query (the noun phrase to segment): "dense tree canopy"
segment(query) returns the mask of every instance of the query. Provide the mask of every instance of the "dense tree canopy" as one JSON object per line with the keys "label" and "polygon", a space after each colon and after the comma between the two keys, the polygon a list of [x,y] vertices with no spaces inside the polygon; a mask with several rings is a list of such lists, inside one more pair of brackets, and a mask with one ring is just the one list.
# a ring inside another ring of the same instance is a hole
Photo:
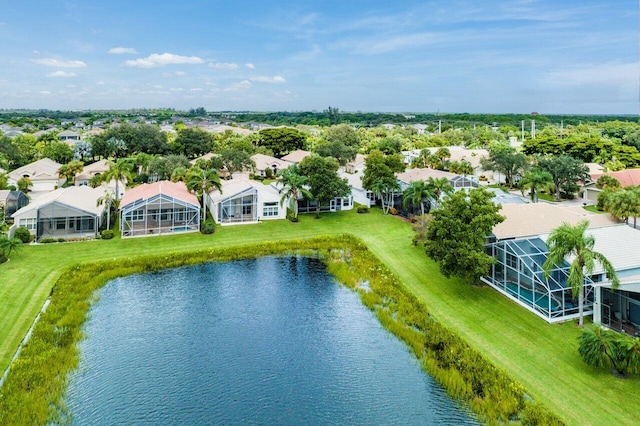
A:
{"label": "dense tree canopy", "polygon": [[557,200],[560,200],[562,190],[565,194],[571,195],[580,190],[576,182],[583,181],[587,181],[589,168],[581,161],[567,155],[559,155],[542,158],[538,161],[538,166],[540,170],[545,171],[551,174],[553,183],[555,188],[555,195]]}
{"label": "dense tree canopy", "polygon": [[183,155],[189,158],[194,158],[205,154],[213,150],[215,138],[212,133],[210,133],[197,127],[185,128],[179,131],[175,140],[171,145],[171,150],[174,154]]}
{"label": "dense tree canopy", "polygon": [[487,236],[491,234],[493,227],[505,219],[498,214],[500,207],[492,202],[493,194],[482,188],[477,188],[467,192],[459,191],[444,199],[439,208],[433,212],[433,218],[427,227],[425,248],[428,255],[437,262],[443,275],[460,277],[472,284],[477,284],[481,276],[487,273],[490,266],[493,262],[493,258],[485,253],[484,248]]}
{"label": "dense tree canopy", "polygon": [[270,128],[262,130],[259,133],[258,145],[266,148],[272,151],[274,156],[280,157],[298,149],[304,149],[306,138],[305,134],[295,129],[286,127],[284,128]]}
{"label": "dense tree canopy", "polygon": [[327,158],[316,155],[310,155],[301,161],[299,169],[301,175],[306,177],[309,191],[318,202],[316,209],[316,218],[319,218],[319,213],[320,205],[327,205],[333,199],[340,197],[347,197],[350,193],[350,188],[346,180],[339,177],[337,173],[339,166],[338,162],[332,158]]}

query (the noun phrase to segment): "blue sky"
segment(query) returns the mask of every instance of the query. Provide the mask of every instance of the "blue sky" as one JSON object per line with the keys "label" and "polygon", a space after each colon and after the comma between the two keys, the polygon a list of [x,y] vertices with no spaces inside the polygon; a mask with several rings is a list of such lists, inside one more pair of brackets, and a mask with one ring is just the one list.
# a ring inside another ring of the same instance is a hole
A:
{"label": "blue sky", "polygon": [[0,14],[0,108],[106,109],[169,107],[184,109],[202,106],[211,111],[228,110],[278,111],[322,110],[331,105],[345,111],[547,113],[637,114],[639,110],[638,7],[637,0],[568,0],[332,1],[137,1],[39,1],[23,0],[5,3]]}

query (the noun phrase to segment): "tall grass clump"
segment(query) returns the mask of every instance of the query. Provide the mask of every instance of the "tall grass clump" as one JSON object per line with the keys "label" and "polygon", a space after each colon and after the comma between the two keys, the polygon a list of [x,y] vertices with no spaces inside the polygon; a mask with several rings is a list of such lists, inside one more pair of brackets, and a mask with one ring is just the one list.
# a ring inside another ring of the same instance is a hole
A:
{"label": "tall grass clump", "polygon": [[78,366],[79,358],[78,343],[82,337],[82,328],[94,296],[94,291],[116,277],[205,262],[238,260],[268,255],[299,255],[320,257],[338,280],[359,293],[363,303],[374,312],[383,326],[407,344],[426,370],[453,396],[469,406],[481,420],[491,423],[517,423],[529,425],[561,424],[560,420],[535,402],[526,400],[524,388],[490,363],[460,338],[431,317],[425,308],[368,249],[363,242],[354,237],[342,235],[316,237],[311,239],[277,242],[267,242],[221,249],[211,248],[158,255],[116,259],[106,262],[76,264],[62,274],[51,291],[49,307],[36,324],[31,337],[14,363],[0,392],[0,425],[44,424],[64,421],[68,415],[63,398],[70,372]]}

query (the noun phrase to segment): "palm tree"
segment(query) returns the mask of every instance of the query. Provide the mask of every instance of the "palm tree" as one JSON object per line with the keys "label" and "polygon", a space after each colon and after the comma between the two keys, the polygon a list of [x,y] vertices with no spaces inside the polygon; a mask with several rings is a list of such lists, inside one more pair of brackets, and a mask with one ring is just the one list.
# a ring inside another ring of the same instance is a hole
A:
{"label": "palm tree", "polygon": [[380,198],[383,211],[384,214],[387,214],[393,202],[394,193],[400,190],[399,184],[396,179],[387,179],[383,177],[380,177],[373,181],[371,189],[378,198]]}
{"label": "palm tree", "polygon": [[97,199],[97,203],[96,206],[100,206],[104,204],[106,205],[107,215],[107,229],[110,229],[110,225],[111,207],[114,202],[114,196],[113,192],[109,190],[105,190],[103,196]]}
{"label": "palm tree", "polygon": [[424,215],[424,199],[433,199],[437,197],[436,190],[431,186],[430,186],[422,180],[418,180],[410,183],[403,193],[403,207],[406,208],[409,203],[415,206],[419,204],[421,209],[421,214]]}
{"label": "palm tree", "polygon": [[222,194],[220,178],[216,169],[202,169],[194,165],[188,172],[185,178],[187,188],[202,199],[204,220],[206,220],[206,202],[205,195],[215,189],[221,192]]}
{"label": "palm tree", "polygon": [[530,189],[530,196],[533,203],[538,203],[538,193],[540,190],[553,188],[553,178],[551,174],[545,171],[537,170],[535,169],[527,173],[519,182],[519,186],[524,196],[525,190]]}
{"label": "palm tree", "polygon": [[8,258],[12,251],[17,251],[22,243],[21,239],[15,238],[9,238],[6,236],[0,236],[0,249],[4,255]]}
{"label": "palm tree", "polygon": [[283,195],[280,202],[281,207],[287,198],[291,198],[291,202],[294,212],[294,218],[297,218],[298,214],[298,200],[300,196],[304,197],[306,199],[312,199],[313,195],[305,187],[307,180],[307,178],[299,173],[298,166],[294,164],[290,167],[281,171],[280,174],[280,180],[277,184],[283,187],[279,189],[279,193]]}
{"label": "palm tree", "polygon": [[612,288],[617,288],[619,281],[614,267],[604,255],[593,250],[595,243],[594,236],[584,234],[590,224],[587,220],[583,220],[573,226],[565,222],[551,233],[547,241],[549,252],[548,257],[543,265],[545,279],[548,279],[552,269],[562,265],[568,256],[573,257],[566,283],[571,288],[573,296],[579,299],[579,326],[583,326],[584,285],[585,277],[592,274],[596,266],[596,262],[600,264],[607,276],[612,281]]}
{"label": "palm tree", "polygon": [[635,188],[630,188],[613,191],[607,195],[604,204],[604,209],[609,212],[613,216],[623,221],[626,223],[630,217],[634,217],[634,228],[636,228],[637,217],[640,216],[640,192]]}
{"label": "palm tree", "polygon": [[118,200],[120,199],[119,188],[119,182],[124,181],[128,182],[132,181],[131,164],[127,159],[121,158],[116,160],[116,162],[110,161],[107,163],[109,168],[102,176],[104,182],[108,182],[115,179],[115,199]]}
{"label": "palm tree", "polygon": [[454,192],[454,188],[450,181],[445,177],[437,178],[429,177],[427,181],[427,185],[432,188],[435,192],[438,198],[443,194],[451,195]]}

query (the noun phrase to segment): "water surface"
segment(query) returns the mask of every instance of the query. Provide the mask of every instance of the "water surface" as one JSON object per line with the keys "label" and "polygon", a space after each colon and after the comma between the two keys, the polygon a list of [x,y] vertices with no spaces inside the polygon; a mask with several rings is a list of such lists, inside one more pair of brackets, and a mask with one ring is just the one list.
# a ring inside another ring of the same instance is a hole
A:
{"label": "water surface", "polygon": [[429,376],[422,372],[416,359],[399,340],[382,328],[373,314],[361,304],[357,294],[337,284],[318,260],[297,257],[281,258],[268,257],[253,260],[207,264],[126,277],[111,281],[99,291],[100,299],[92,308],[84,331],[88,337],[81,344],[80,368],[71,377],[67,400],[75,424],[315,424],[471,424],[475,423]]}

